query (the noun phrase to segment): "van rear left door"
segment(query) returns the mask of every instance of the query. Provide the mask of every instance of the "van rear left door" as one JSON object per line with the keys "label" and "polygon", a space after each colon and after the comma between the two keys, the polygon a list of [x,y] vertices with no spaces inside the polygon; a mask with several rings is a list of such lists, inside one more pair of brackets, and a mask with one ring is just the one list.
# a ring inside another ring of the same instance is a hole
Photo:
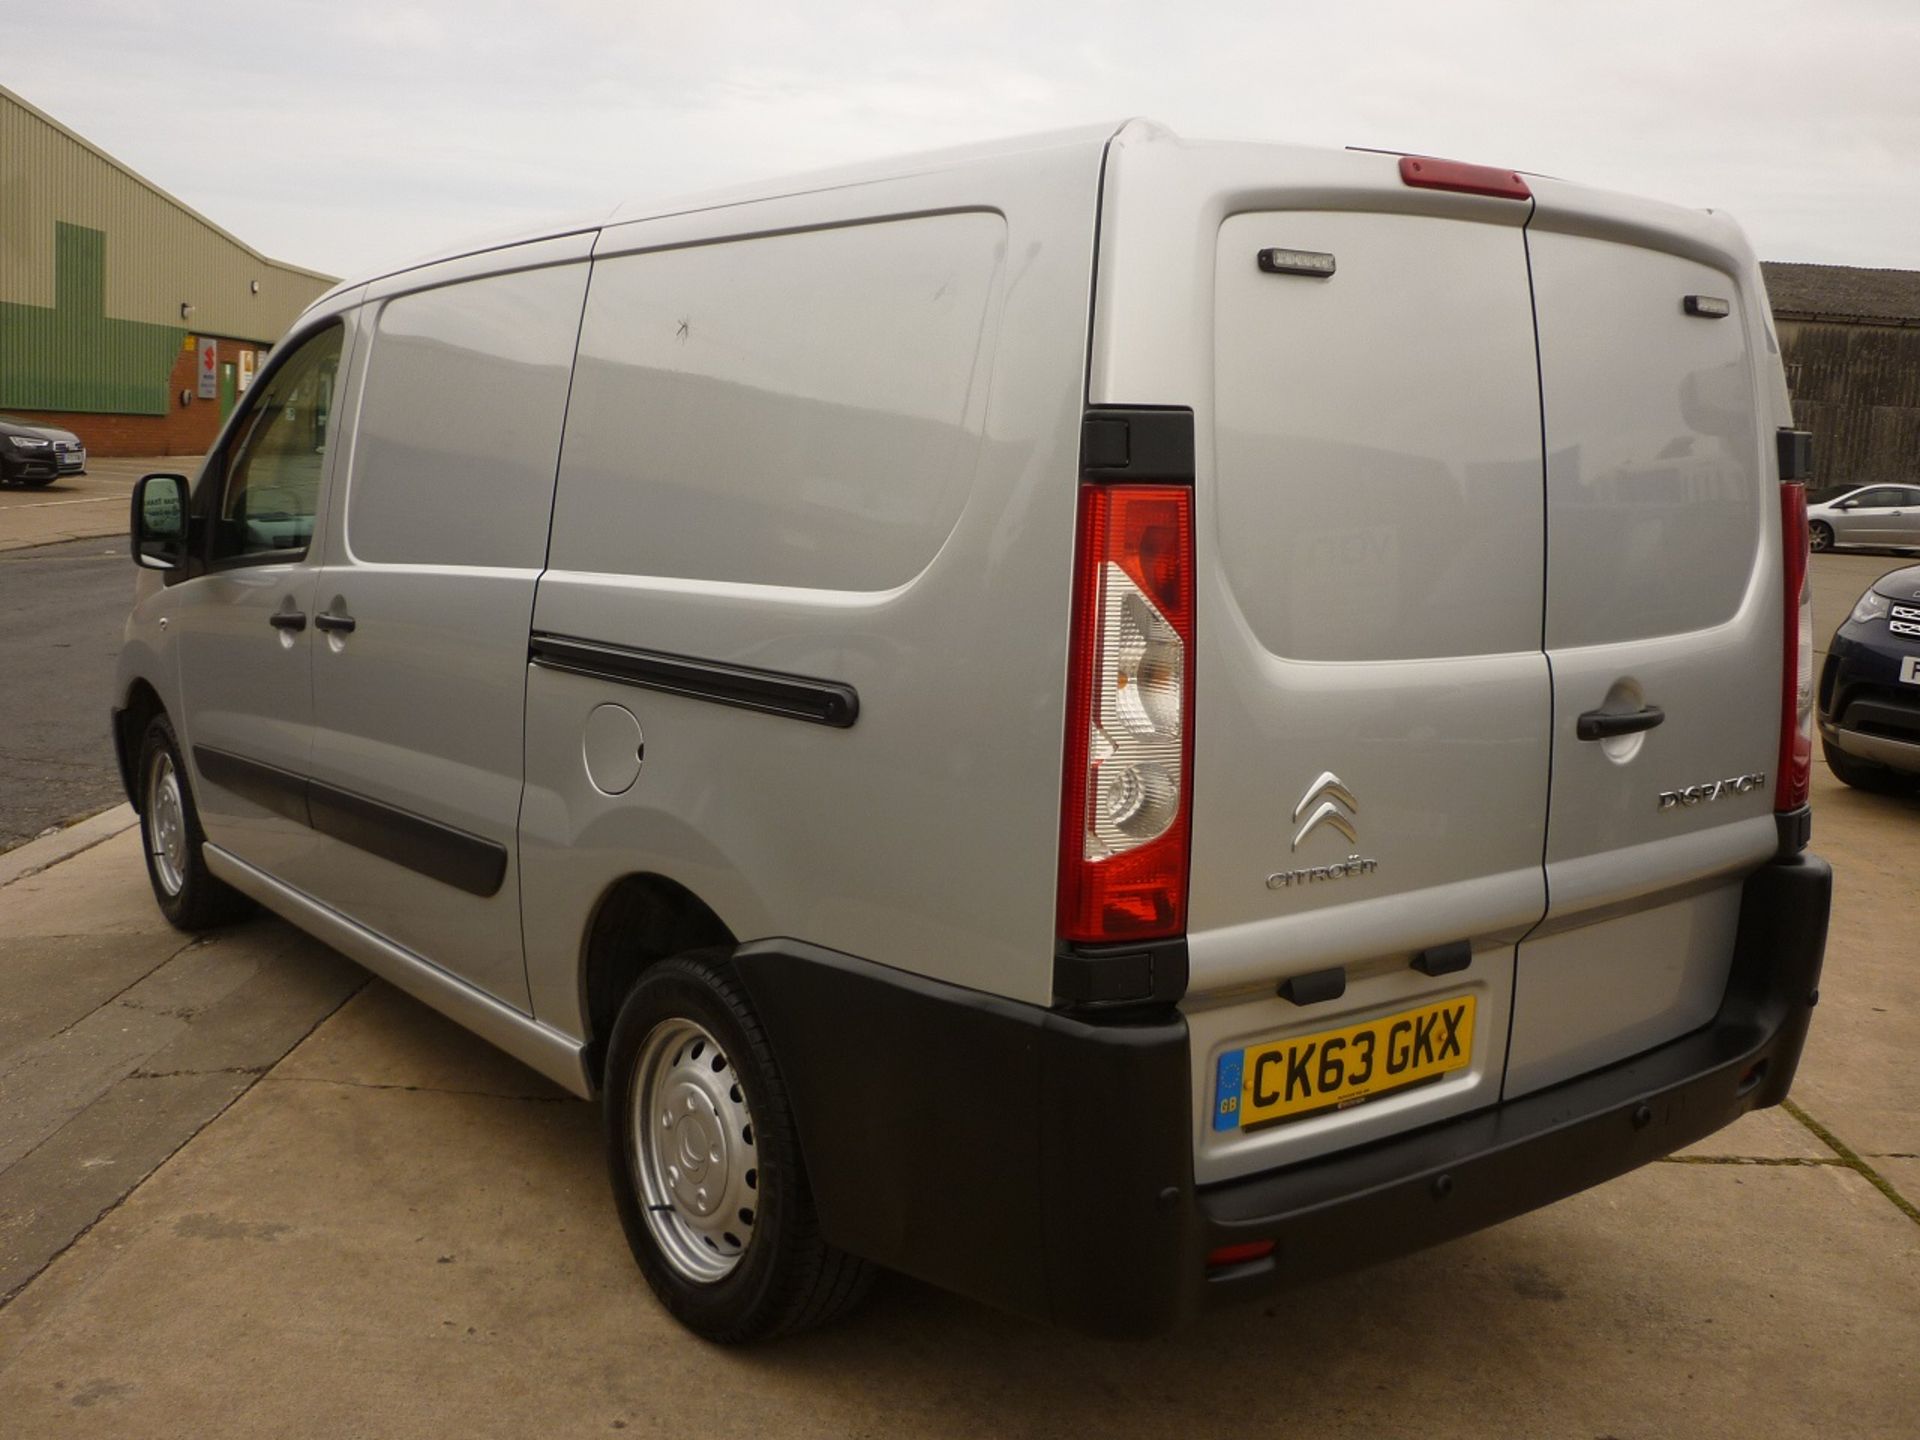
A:
{"label": "van rear left door", "polygon": [[[1215,251],[1212,465],[1198,464],[1200,571],[1188,1018],[1194,1045],[1202,1178],[1220,1179],[1357,1143],[1494,1102],[1502,1079],[1514,941],[1542,915],[1550,694],[1541,640],[1543,493],[1534,340],[1523,238],[1525,202],[1415,193],[1376,157],[1355,157],[1351,168],[1384,182],[1353,210],[1265,208],[1224,217]],[[1469,1021],[1468,1064],[1426,1084],[1279,1124],[1242,1128],[1217,1110],[1235,1056],[1249,1047],[1386,1019],[1445,1000]],[[1275,982],[1338,966],[1345,994],[1305,1006],[1275,995]],[[1465,941],[1474,952],[1466,969],[1432,976],[1409,966],[1418,951]],[[1325,257],[1322,268],[1273,269],[1268,249]]]}

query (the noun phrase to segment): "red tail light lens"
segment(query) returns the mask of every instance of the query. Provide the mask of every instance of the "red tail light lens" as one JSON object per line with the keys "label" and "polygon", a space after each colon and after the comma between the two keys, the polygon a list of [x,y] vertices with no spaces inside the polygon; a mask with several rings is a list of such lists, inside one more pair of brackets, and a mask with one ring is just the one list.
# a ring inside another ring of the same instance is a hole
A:
{"label": "red tail light lens", "polygon": [[1809,803],[1814,699],[1812,601],[1808,561],[1809,547],[1806,488],[1802,482],[1780,484],[1782,534],[1784,555],[1784,627],[1780,741],[1776,781],[1775,810],[1782,812],[1796,810]]}
{"label": "red tail light lens", "polygon": [[1068,685],[1058,915],[1061,938],[1090,943],[1172,937],[1184,931],[1189,863],[1194,624],[1194,554],[1191,490],[1185,487],[1092,484],[1081,487]]}
{"label": "red tail light lens", "polygon": [[1403,183],[1411,187],[1453,191],[1477,195],[1523,200],[1531,198],[1531,188],[1519,173],[1495,167],[1426,157],[1403,156],[1398,164]]}
{"label": "red tail light lens", "polygon": [[1240,1243],[1219,1247],[1209,1252],[1206,1262],[1208,1269],[1224,1268],[1266,1258],[1274,1253],[1277,1244],[1273,1239]]}

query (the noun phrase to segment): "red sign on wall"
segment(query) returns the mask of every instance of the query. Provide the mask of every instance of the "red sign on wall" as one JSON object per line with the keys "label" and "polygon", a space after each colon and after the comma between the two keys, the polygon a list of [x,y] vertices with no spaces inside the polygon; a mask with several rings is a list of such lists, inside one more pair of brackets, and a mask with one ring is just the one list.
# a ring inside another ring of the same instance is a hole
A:
{"label": "red sign on wall", "polygon": [[213,338],[201,337],[198,343],[198,396],[202,399],[216,399],[218,395],[218,366],[217,343]]}

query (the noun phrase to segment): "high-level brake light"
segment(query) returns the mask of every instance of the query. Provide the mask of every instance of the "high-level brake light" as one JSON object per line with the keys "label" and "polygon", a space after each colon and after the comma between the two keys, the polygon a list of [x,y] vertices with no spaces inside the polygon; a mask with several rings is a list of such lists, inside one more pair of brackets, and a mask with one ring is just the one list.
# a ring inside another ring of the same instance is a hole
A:
{"label": "high-level brake light", "polygon": [[1519,200],[1531,199],[1532,194],[1529,184],[1519,173],[1497,167],[1427,157],[1403,156],[1398,164],[1402,181],[1408,186]]}
{"label": "high-level brake light", "polygon": [[1069,673],[1058,909],[1059,934],[1065,940],[1088,943],[1166,938],[1183,933],[1188,889],[1192,747],[1194,608],[1194,546],[1191,490],[1183,486],[1083,484],[1080,499]]}

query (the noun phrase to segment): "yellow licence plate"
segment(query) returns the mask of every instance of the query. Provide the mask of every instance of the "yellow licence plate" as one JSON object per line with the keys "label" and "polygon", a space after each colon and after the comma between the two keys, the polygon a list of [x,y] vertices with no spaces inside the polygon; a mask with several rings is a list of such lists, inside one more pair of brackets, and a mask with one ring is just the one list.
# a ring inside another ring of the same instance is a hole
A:
{"label": "yellow licence plate", "polygon": [[1348,1027],[1230,1050],[1218,1057],[1213,1128],[1217,1131],[1243,1129],[1328,1109],[1340,1108],[1466,1067],[1470,1063],[1475,1000],[1469,993]]}

